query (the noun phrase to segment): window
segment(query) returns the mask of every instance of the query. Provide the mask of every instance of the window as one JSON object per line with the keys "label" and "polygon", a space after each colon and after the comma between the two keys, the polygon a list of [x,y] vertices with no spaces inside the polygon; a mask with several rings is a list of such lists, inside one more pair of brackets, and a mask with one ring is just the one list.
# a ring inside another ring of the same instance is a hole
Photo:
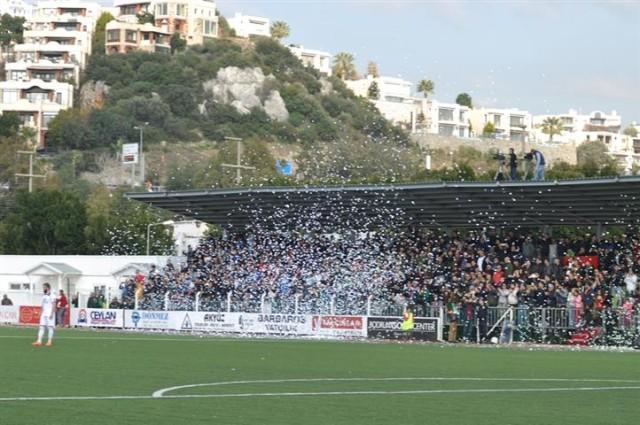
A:
{"label": "window", "polygon": [[511,116],[510,119],[510,126],[513,127],[525,127],[524,118],[523,116]]}
{"label": "window", "polygon": [[204,34],[207,35],[212,35],[217,36],[217,23],[214,21],[205,20],[204,23]]}
{"label": "window", "polygon": [[448,109],[440,108],[439,111],[439,120],[442,121],[453,121],[453,111],[452,109]]}
{"label": "window", "polygon": [[525,142],[525,133],[521,132],[511,132],[510,136],[510,140],[513,141]]}
{"label": "window", "polygon": [[62,93],[58,93],[60,92],[56,93],[55,102],[59,104],[62,104]]}
{"label": "window", "polygon": [[128,42],[137,42],[137,32],[135,31],[130,30],[126,30],[125,39]]}
{"label": "window", "polygon": [[12,104],[17,102],[18,100],[18,90],[4,90],[2,94],[2,103],[7,104]]}
{"label": "window", "polygon": [[501,115],[495,114],[494,114],[493,118],[493,122],[494,126],[499,127],[501,126]]}
{"label": "window", "polygon": [[385,96],[385,100],[391,102],[399,103],[403,103],[404,102],[404,98],[395,96]]}
{"label": "window", "polygon": [[9,286],[9,290],[12,291],[30,291],[31,289],[31,284],[29,283],[10,283]]}
{"label": "window", "polygon": [[26,79],[27,75],[26,71],[11,71],[10,78],[11,80],[16,81],[22,81]]}
{"label": "window", "polygon": [[38,79],[45,81],[51,81],[55,79],[55,74],[52,72],[38,72],[33,74],[33,78]]}
{"label": "window", "polygon": [[120,30],[108,30],[107,33],[107,42],[116,42],[120,41]]}
{"label": "window", "polygon": [[47,114],[43,114],[43,128],[48,128],[49,123],[55,118],[55,115]]}
{"label": "window", "polygon": [[159,3],[157,4],[156,5],[156,11],[155,15],[160,15],[164,16],[168,15],[168,4],[166,3]]}
{"label": "window", "polygon": [[47,96],[46,93],[38,92],[34,92],[32,93],[27,93],[26,96],[27,100],[31,103],[38,103],[43,102],[47,100]]}
{"label": "window", "polygon": [[176,7],[176,15],[179,16],[186,16],[186,5],[182,4],[177,4]]}
{"label": "window", "polygon": [[438,130],[438,134],[442,135],[449,136],[453,135],[454,130],[454,126],[450,125],[439,125]]}

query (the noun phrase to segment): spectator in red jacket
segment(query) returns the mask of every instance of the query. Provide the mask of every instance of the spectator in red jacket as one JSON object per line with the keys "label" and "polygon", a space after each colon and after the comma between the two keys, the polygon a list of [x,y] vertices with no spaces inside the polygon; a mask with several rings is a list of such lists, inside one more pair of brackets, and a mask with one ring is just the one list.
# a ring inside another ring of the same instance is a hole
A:
{"label": "spectator in red jacket", "polygon": [[65,326],[64,319],[66,310],[68,307],[68,301],[66,296],[63,290],[59,290],[59,295],[57,299],[56,312],[56,324],[61,327]]}

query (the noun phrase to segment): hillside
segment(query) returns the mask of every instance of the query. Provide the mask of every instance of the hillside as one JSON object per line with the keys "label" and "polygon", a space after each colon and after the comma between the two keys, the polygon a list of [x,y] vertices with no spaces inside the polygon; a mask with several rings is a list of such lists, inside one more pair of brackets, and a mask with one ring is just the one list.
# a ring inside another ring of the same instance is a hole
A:
{"label": "hillside", "polygon": [[[139,132],[134,127],[147,124],[144,133],[145,148],[162,156],[163,164],[149,164],[159,182],[177,188],[232,184],[231,173],[224,173],[219,163],[235,160],[235,143],[224,142],[224,137],[242,137],[245,141],[245,162],[257,168],[246,181],[251,184],[277,180],[274,168],[276,146],[289,145],[296,156],[297,179],[304,178],[328,181],[399,177],[406,172],[410,155],[403,149],[395,149],[407,145],[408,137],[403,131],[389,123],[367,100],[355,97],[339,79],[322,77],[315,69],[305,66],[285,47],[272,39],[257,39],[249,48],[227,40],[216,40],[173,55],[140,53],[92,57],[86,70],[76,108],[62,113],[50,123],[49,146],[60,152],[72,149],[81,151],[85,157],[79,171],[99,171],[100,166],[88,157],[98,151],[117,152],[119,143],[138,142]],[[200,162],[190,158],[187,164],[181,163],[193,145],[204,147]],[[355,163],[365,161],[366,167]]]}

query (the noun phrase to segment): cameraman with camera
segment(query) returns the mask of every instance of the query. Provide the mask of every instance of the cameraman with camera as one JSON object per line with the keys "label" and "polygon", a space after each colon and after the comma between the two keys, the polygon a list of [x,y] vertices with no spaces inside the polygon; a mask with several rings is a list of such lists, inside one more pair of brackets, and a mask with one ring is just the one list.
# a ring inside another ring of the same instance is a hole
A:
{"label": "cameraman with camera", "polygon": [[514,181],[518,180],[517,169],[517,157],[514,151],[514,148],[509,148],[509,171],[510,181]]}
{"label": "cameraman with camera", "polygon": [[531,149],[530,153],[532,157],[535,162],[535,166],[533,174],[533,179],[531,180],[538,181],[543,181],[544,177],[545,165],[546,165],[544,155],[539,151],[535,149]]}
{"label": "cameraman with camera", "polygon": [[504,169],[503,168],[506,163],[506,159],[505,155],[498,151],[493,157],[494,160],[498,161],[498,168],[495,175],[494,176],[494,180],[497,181],[502,181],[506,180],[504,173]]}

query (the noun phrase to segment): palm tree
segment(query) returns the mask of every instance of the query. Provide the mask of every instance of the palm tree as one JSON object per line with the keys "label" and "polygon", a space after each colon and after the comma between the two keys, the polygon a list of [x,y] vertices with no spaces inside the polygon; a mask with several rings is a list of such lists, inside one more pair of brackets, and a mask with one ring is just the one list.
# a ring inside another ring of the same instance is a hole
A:
{"label": "palm tree", "polygon": [[290,34],[290,27],[286,22],[282,21],[274,21],[270,27],[271,37],[279,41],[282,39],[287,38]]}
{"label": "palm tree", "polygon": [[546,117],[542,124],[542,132],[549,135],[549,142],[553,142],[553,136],[561,133],[563,129],[563,125],[561,119],[558,117]]}
{"label": "palm tree", "polygon": [[333,70],[333,74],[343,80],[355,78],[356,74],[356,70],[354,62],[355,60],[354,56],[350,53],[346,52],[341,52],[336,54],[334,58]]}
{"label": "palm tree", "polygon": [[424,80],[419,81],[417,89],[417,91],[423,93],[423,94],[426,99],[430,93],[431,95],[434,91],[435,86],[432,80],[422,79]]}

